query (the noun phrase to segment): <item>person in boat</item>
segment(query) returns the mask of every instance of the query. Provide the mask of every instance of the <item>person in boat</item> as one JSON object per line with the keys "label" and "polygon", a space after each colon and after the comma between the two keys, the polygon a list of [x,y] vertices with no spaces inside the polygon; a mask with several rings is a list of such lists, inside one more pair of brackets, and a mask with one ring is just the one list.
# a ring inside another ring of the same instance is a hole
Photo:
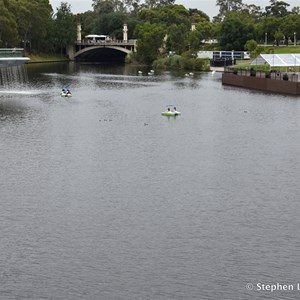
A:
{"label": "person in boat", "polygon": [[177,110],[175,106],[174,108],[174,112],[178,111]]}
{"label": "person in boat", "polygon": [[171,111],[169,107],[168,110],[169,113]]}

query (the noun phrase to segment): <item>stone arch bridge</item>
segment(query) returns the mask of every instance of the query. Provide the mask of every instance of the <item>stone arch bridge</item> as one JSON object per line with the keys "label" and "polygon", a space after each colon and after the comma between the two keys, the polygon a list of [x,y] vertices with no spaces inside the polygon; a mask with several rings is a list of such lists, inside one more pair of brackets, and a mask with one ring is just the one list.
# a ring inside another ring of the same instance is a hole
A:
{"label": "stone arch bridge", "polygon": [[119,62],[124,62],[125,58],[127,55],[136,51],[136,40],[107,40],[103,41],[98,41],[94,42],[88,41],[78,41],[75,45],[71,45],[67,47],[67,54],[71,60],[86,61],[101,61],[110,62],[114,61]]}
{"label": "stone arch bridge", "polygon": [[131,53],[136,51],[136,40],[128,39],[128,30],[126,22],[123,25],[123,40],[116,40],[112,39],[108,36],[102,35],[89,35],[84,39],[82,39],[81,34],[81,25],[79,22],[77,25],[77,42],[73,45],[67,46],[67,54],[71,60],[97,61],[108,62],[124,62],[127,55]]}

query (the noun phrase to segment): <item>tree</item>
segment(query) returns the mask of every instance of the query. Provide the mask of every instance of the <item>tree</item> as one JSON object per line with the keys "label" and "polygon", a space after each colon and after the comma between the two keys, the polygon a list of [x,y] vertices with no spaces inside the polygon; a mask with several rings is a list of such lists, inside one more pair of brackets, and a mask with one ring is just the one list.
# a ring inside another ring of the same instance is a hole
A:
{"label": "tree", "polygon": [[209,21],[209,16],[205,14],[205,13],[200,10],[196,9],[189,9],[189,16],[192,23],[197,23],[203,21]]}
{"label": "tree", "polygon": [[184,24],[176,25],[178,24],[173,24],[168,28],[166,46],[168,51],[174,51],[178,54],[180,54],[186,50],[185,47],[185,36],[187,32],[189,29]]}
{"label": "tree", "polygon": [[156,8],[160,6],[165,6],[170,5],[175,3],[175,0],[145,0],[145,2],[144,7],[151,8]]}
{"label": "tree", "polygon": [[115,12],[122,2],[121,2],[118,0],[93,0],[93,2],[92,6],[95,12],[99,14]]}
{"label": "tree", "polygon": [[236,16],[237,15],[232,14],[231,16],[225,19],[221,26],[219,34],[219,43],[223,50],[244,50],[244,46],[247,41],[255,38],[254,26],[250,23],[248,23]]}
{"label": "tree", "polygon": [[151,64],[160,54],[160,50],[163,45],[163,41],[166,34],[166,27],[161,24],[155,24],[145,23],[137,26],[136,29],[135,34],[138,38],[137,47],[137,58],[138,60],[147,64]]}
{"label": "tree", "polygon": [[299,6],[297,7],[293,7],[291,11],[291,14],[296,15],[300,15],[300,7]]}
{"label": "tree", "polygon": [[265,37],[265,33],[267,33],[268,40],[275,40],[275,33],[278,28],[280,28],[281,24],[283,19],[272,16],[267,16],[269,17],[264,17],[260,22],[255,25],[255,28],[256,36],[262,40],[263,41]]}
{"label": "tree", "polygon": [[249,5],[245,5],[243,11],[244,12],[255,22],[259,21],[262,17],[263,16],[263,12],[262,7],[251,4]]}
{"label": "tree", "polygon": [[125,0],[125,4],[127,13],[130,13],[134,15],[137,15],[138,11],[139,13],[140,7],[140,0]]}
{"label": "tree", "polygon": [[256,54],[256,50],[258,45],[256,41],[252,39],[250,40],[248,40],[245,45],[244,47],[246,51],[247,50],[249,52],[251,57],[255,56]]}
{"label": "tree", "polygon": [[16,21],[19,34],[22,40],[21,42],[25,49],[29,46],[39,47],[38,46],[40,42],[47,34],[47,31],[49,27],[49,23],[51,19],[52,8],[48,0],[11,0],[7,1],[8,5],[8,9],[14,14]]}
{"label": "tree", "polygon": [[193,30],[195,31],[189,31],[186,33],[185,40],[185,45],[189,46],[187,50],[194,52],[195,52],[199,51],[202,39],[203,39],[203,37],[201,33],[201,31],[197,30]]}
{"label": "tree", "polygon": [[56,16],[54,26],[56,41],[57,46],[59,46],[62,54],[62,52],[64,47],[65,47],[70,44],[73,44],[76,39],[76,20],[74,16],[71,11],[71,7],[68,3],[61,2],[61,6],[57,9]]}
{"label": "tree", "polygon": [[215,22],[221,22],[225,17],[228,11],[240,11],[243,7],[244,6],[242,2],[242,0],[217,0],[216,5],[217,6],[219,6],[219,11],[218,15],[213,18]]}
{"label": "tree", "polygon": [[4,0],[0,0],[0,12],[1,10],[0,19],[0,47],[13,47],[17,45],[18,40],[18,36],[17,25],[16,20],[13,14],[8,10],[3,1]]}
{"label": "tree", "polygon": [[116,12],[129,13],[133,12],[135,15],[139,11],[141,7],[140,4],[140,0],[93,0],[92,6],[93,6],[94,11],[98,13],[98,14]]}
{"label": "tree", "polygon": [[191,22],[189,16],[189,12],[184,6],[180,5],[167,5],[169,6],[164,6],[159,8],[151,9],[145,9],[140,12],[139,17],[141,20],[146,21],[152,23],[162,23],[168,25],[166,26],[170,26],[173,24],[184,24],[189,27]]}
{"label": "tree", "polygon": [[216,35],[217,24],[207,21],[203,21],[196,24],[196,29],[198,33],[199,31],[199,35],[201,38],[201,40],[205,40],[214,39]]}
{"label": "tree", "polygon": [[294,33],[296,33],[296,37],[299,33],[300,35],[300,29],[299,31],[300,25],[300,15],[297,15],[291,14],[285,17],[284,17],[280,26],[280,29],[286,38],[287,36],[288,40],[290,40],[294,39]]}
{"label": "tree", "polygon": [[275,39],[278,46],[280,44],[280,40],[282,40],[284,36],[284,34],[279,30],[277,30],[274,34]]}
{"label": "tree", "polygon": [[270,16],[281,17],[287,16],[289,13],[287,9],[290,5],[284,1],[270,0],[270,5],[265,7],[265,12],[266,16]]}
{"label": "tree", "polygon": [[82,36],[88,35],[88,34],[92,33],[94,26],[96,18],[97,20],[97,16],[96,12],[92,11],[88,11],[80,14],[77,14],[77,20],[82,26]]}
{"label": "tree", "polygon": [[123,29],[123,25],[126,18],[125,14],[120,12],[110,12],[112,13],[103,14],[99,15],[96,20],[92,30],[92,33],[109,35],[114,38],[118,39],[122,39]]}

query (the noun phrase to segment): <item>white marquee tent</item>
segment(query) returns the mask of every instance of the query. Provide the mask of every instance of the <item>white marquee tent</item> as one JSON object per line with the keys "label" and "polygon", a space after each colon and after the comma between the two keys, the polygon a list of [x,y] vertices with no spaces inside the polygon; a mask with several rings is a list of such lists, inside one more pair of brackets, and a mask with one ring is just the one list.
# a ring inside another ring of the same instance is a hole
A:
{"label": "white marquee tent", "polygon": [[267,64],[271,66],[269,67],[299,67],[300,65],[300,53],[295,53],[297,54],[260,54],[257,58],[252,61],[251,65],[260,65]]}

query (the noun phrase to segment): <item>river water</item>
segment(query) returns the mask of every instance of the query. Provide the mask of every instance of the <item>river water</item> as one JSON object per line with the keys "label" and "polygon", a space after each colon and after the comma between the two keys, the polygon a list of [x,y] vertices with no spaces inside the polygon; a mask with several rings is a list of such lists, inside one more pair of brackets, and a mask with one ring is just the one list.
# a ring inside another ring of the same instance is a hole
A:
{"label": "river water", "polygon": [[[300,299],[297,284],[300,280],[300,186],[299,158],[300,154],[300,99],[222,86],[220,73],[197,73],[188,77],[184,74],[165,72],[151,76],[138,74],[138,67],[111,66],[69,63],[26,65],[23,77],[6,81],[0,88],[0,185],[0,299],[106,299],[110,300],[153,299]],[[166,104],[174,104],[183,115],[169,119],[160,115]],[[261,284],[289,284],[289,290],[271,291]],[[69,86],[74,94],[72,98],[59,97],[62,86]]]}

